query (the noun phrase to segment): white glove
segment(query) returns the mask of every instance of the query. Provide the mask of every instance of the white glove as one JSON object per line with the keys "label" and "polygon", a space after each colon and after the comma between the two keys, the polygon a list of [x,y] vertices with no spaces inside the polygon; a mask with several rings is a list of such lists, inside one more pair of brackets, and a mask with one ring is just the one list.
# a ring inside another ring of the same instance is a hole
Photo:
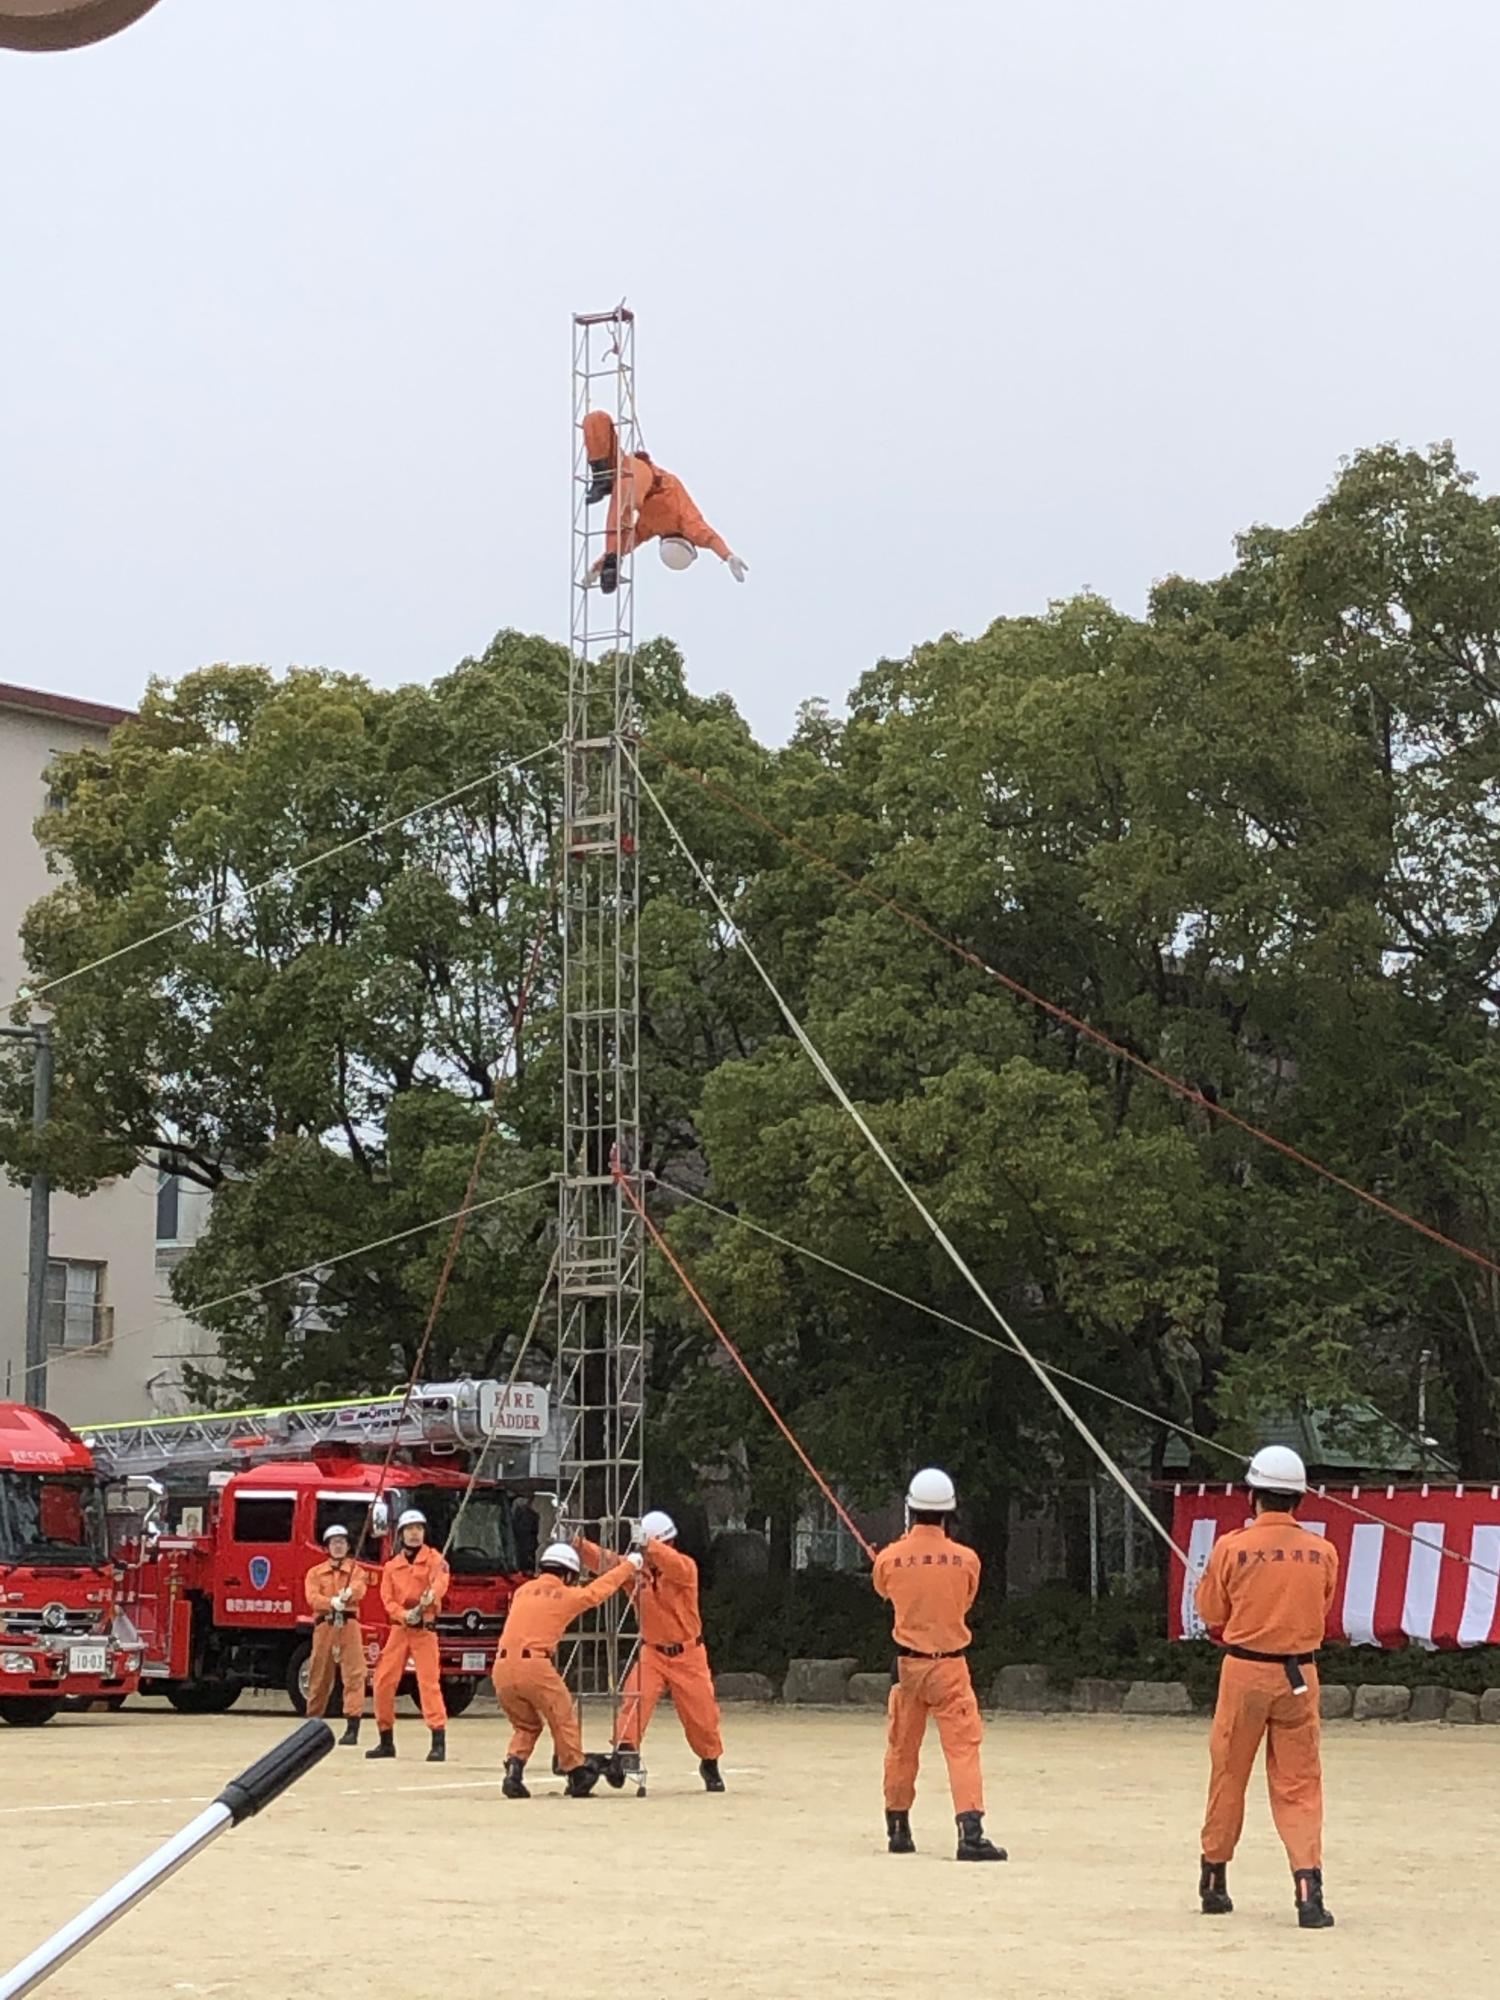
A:
{"label": "white glove", "polygon": [[736,582],[743,583],[747,574],[748,566],[737,554],[731,554],[727,559],[727,563]]}
{"label": "white glove", "polygon": [[624,1558],[636,1572],[641,1571],[644,1565],[644,1558],[637,1550],[630,1550]]}
{"label": "white glove", "polygon": [[425,1609],[431,1606],[433,1599],[433,1592],[429,1589],[424,1591],[419,1600],[419,1604],[420,1608]]}
{"label": "white glove", "polygon": [[409,1626],[419,1626],[422,1622],[422,1610],[420,1606],[407,1610],[403,1621]]}
{"label": "white glove", "polygon": [[346,1612],[349,1607],[349,1593],[346,1589],[335,1594],[332,1600],[332,1606],[334,1610],[340,1613]]}

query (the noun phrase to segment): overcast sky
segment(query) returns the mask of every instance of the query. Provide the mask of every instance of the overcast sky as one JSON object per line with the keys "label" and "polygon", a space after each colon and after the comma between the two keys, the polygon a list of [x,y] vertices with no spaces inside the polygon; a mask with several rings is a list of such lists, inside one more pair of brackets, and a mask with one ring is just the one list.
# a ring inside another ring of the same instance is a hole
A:
{"label": "overcast sky", "polygon": [[120,40],[72,56],[0,56],[0,679],[129,703],[147,679],[218,659],[341,666],[386,683],[435,675],[507,624],[565,635],[569,549],[569,313],[629,299],[639,315],[639,390],[648,443],[752,567],[743,589],[711,558],[684,576],[642,564],[637,634],[673,633],[701,690],[729,689],[762,733],[779,740],[806,695],[840,697],[874,659],[1090,585],[1135,610],[1156,576],[1225,568],[1237,528],[1302,515],[1361,443],[1450,437],[1488,486],[1500,482],[1494,203],[1500,176],[1500,11],[1491,0],[1132,0],[741,0],[168,0]]}

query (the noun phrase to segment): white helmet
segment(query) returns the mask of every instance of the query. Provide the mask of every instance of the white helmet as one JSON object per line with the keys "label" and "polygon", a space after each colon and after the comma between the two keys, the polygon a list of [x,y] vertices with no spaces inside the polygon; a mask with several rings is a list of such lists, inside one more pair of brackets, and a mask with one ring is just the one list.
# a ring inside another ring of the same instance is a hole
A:
{"label": "white helmet", "polygon": [[427,1523],[425,1514],[421,1510],[414,1508],[407,1508],[399,1517],[397,1524],[398,1533],[413,1525],[420,1525],[425,1528]]}
{"label": "white helmet", "polygon": [[664,565],[673,571],[684,571],[696,561],[698,551],[693,545],[680,537],[666,536],[660,540],[660,557]]}
{"label": "white helmet", "polygon": [[350,1540],[349,1530],[341,1524],[331,1524],[323,1533],[322,1542],[326,1545],[336,1538],[342,1538],[346,1541]]}
{"label": "white helmet", "polygon": [[574,1575],[581,1574],[581,1561],[573,1547],[567,1543],[555,1542],[544,1549],[539,1560],[539,1569],[562,1568]]}
{"label": "white helmet", "polygon": [[639,1532],[642,1543],[654,1540],[672,1541],[676,1539],[677,1529],[672,1517],[664,1511],[654,1510],[647,1512],[641,1519]]}
{"label": "white helmet", "polygon": [[1245,1485],[1253,1490],[1285,1494],[1305,1494],[1309,1487],[1304,1461],[1296,1451],[1284,1445],[1269,1445],[1258,1450],[1251,1459],[1245,1477]]}
{"label": "white helmet", "polygon": [[908,1509],[914,1512],[953,1512],[957,1506],[956,1491],[951,1478],[938,1468],[929,1468],[918,1471],[912,1478],[906,1500]]}

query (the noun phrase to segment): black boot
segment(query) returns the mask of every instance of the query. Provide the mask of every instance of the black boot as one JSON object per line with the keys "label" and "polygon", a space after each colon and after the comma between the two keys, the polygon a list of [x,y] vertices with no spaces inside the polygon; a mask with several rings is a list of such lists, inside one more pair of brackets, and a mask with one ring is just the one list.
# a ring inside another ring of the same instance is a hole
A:
{"label": "black boot", "polygon": [[1227,1864],[1211,1862],[1205,1858],[1201,1862],[1199,1886],[1200,1903],[1203,1914],[1214,1915],[1231,1914],[1234,1906],[1227,1890]]}
{"label": "black boot", "polygon": [[889,1852],[895,1854],[913,1853],[917,1850],[911,1831],[908,1811],[887,1811],[885,1815]]}
{"label": "black boot", "polygon": [[626,1773],[624,1765],[625,1746],[618,1746],[603,1763],[601,1769],[605,1781],[611,1789],[618,1790],[623,1788],[626,1781]]}
{"label": "black boot", "polygon": [[591,481],[586,497],[586,505],[592,505],[612,493],[614,482],[614,460],[607,459],[589,461]]}
{"label": "black boot", "polygon": [[700,1762],[699,1770],[706,1791],[710,1793],[723,1793],[727,1790],[719,1768],[717,1759],[705,1759]]}
{"label": "black boot", "polygon": [[565,1796],[579,1798],[589,1796],[595,1788],[601,1775],[601,1769],[597,1760],[588,1759],[567,1774]]}
{"label": "black boot", "polygon": [[396,1756],[394,1741],[394,1731],[390,1729],[381,1729],[379,1733],[379,1742],[377,1747],[365,1752],[367,1760],[392,1758]]}
{"label": "black boot", "polygon": [[956,1858],[961,1861],[991,1862],[1004,1861],[1008,1858],[1006,1851],[994,1845],[984,1834],[982,1813],[970,1812],[957,1815],[959,1834]]}
{"label": "black boot", "polygon": [[509,1799],[529,1799],[531,1795],[524,1783],[524,1761],[518,1756],[508,1756],[505,1760],[504,1776],[502,1782],[502,1795]]}
{"label": "black boot", "polygon": [[618,554],[608,552],[602,559],[599,577],[601,592],[606,595],[615,593],[618,585]]}
{"label": "black boot", "polygon": [[359,1718],[347,1718],[344,1731],[338,1742],[341,1747],[352,1746],[358,1744],[361,1724]]}
{"label": "black boot", "polygon": [[1322,1868],[1294,1870],[1299,1927],[1309,1929],[1332,1928],[1335,1923],[1334,1915],[1323,1904]]}
{"label": "black boot", "polygon": [[446,1729],[441,1727],[431,1731],[431,1744],[426,1761],[430,1763],[444,1763],[446,1755]]}

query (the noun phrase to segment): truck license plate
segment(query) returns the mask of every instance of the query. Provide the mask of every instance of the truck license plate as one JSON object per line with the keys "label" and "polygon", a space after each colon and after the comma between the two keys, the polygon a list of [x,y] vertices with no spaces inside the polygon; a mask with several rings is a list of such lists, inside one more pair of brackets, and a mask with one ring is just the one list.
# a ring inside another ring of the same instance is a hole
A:
{"label": "truck license plate", "polygon": [[75,1674],[106,1675],[108,1668],[107,1648],[102,1645],[86,1646],[74,1646],[70,1647],[70,1671]]}
{"label": "truck license plate", "polygon": [[488,1664],[488,1655],[482,1651],[465,1651],[461,1657],[461,1668],[466,1673],[484,1673]]}

